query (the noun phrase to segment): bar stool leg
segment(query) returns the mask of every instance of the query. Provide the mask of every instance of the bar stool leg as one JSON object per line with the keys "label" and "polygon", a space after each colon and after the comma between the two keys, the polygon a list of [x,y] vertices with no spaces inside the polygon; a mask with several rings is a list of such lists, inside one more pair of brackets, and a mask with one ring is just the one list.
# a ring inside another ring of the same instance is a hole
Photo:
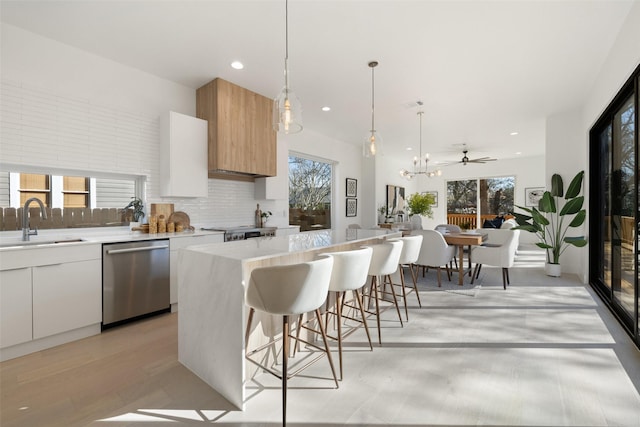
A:
{"label": "bar stool leg", "polygon": [[[387,279],[390,286],[395,306],[401,325],[403,328],[403,323],[400,312],[398,303],[397,298],[392,280],[391,275],[387,275]],[[383,278],[383,283],[387,283],[384,280]]]}
{"label": "bar stool leg", "polygon": [[286,426],[286,422],[287,394],[287,379],[288,374],[287,371],[288,367],[289,347],[289,332],[290,334],[289,326],[289,316],[284,314],[283,319],[283,352],[282,375],[282,414],[283,426]]}
{"label": "bar stool leg", "polygon": [[336,387],[339,388],[339,385],[334,366],[329,347],[327,338],[324,327],[322,324],[322,316],[319,309],[315,310],[316,317],[325,347],[326,352],[333,375]]}
{"label": "bar stool leg", "polygon": [[[376,310],[376,316],[378,333],[379,341],[380,346],[381,344],[381,329],[380,314],[378,296],[378,280],[377,276],[373,276],[372,279],[372,288],[374,293],[374,297]],[[369,300],[369,304],[371,300],[371,295],[370,293]]]}
{"label": "bar stool leg", "polygon": [[362,319],[370,347],[371,351],[373,348],[369,330],[366,320],[366,318],[362,299],[360,294],[358,290],[357,289],[353,291],[359,307],[361,313]]}
{"label": "bar stool leg", "polygon": [[336,292],[336,309],[338,321],[337,322],[338,350],[339,354],[340,380],[344,379],[343,378],[343,366],[342,368],[343,363],[342,352],[342,327],[341,329],[342,321],[342,314],[341,293],[342,295],[342,300],[344,300],[344,293]]}
{"label": "bar stool leg", "polygon": [[248,351],[248,346],[250,331],[251,325],[255,310],[252,308],[250,308],[248,318],[245,336],[245,355]]}
{"label": "bar stool leg", "polygon": [[405,311],[406,320],[408,321],[408,309],[407,296],[404,277],[404,267],[401,265],[399,268],[400,277],[401,281],[401,285],[403,296]]}
{"label": "bar stool leg", "polygon": [[416,295],[419,305],[419,307],[422,307],[419,293],[417,287],[417,276],[418,274],[417,269],[418,267],[413,264],[410,264],[409,266],[412,277],[413,284]]}

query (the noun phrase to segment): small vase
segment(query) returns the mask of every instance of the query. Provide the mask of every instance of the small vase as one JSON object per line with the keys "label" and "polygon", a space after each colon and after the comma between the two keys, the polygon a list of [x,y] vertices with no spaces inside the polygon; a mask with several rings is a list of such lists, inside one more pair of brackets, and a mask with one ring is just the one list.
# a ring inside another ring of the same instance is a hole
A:
{"label": "small vase", "polygon": [[545,263],[545,272],[548,276],[555,277],[560,277],[561,275],[561,264]]}
{"label": "small vase", "polygon": [[411,228],[414,230],[421,230],[423,229],[422,222],[422,218],[421,216],[416,214],[416,215],[411,216],[410,222],[411,224]]}

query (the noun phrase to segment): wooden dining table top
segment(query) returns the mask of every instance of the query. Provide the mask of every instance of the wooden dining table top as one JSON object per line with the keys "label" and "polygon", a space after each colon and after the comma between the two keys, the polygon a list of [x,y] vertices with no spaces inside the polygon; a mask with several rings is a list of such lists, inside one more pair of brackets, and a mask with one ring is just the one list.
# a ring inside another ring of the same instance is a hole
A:
{"label": "wooden dining table top", "polygon": [[462,232],[460,233],[448,233],[443,235],[443,236],[448,244],[455,245],[464,246],[481,245],[483,241],[487,239],[487,234],[481,233]]}

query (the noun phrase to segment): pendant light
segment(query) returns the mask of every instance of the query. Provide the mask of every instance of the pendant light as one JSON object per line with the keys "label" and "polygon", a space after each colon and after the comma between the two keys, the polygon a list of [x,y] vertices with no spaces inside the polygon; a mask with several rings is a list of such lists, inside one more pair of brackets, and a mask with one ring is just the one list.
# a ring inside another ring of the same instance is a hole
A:
{"label": "pendant light", "polygon": [[367,135],[363,144],[363,153],[366,158],[372,157],[381,152],[382,143],[382,139],[379,133],[375,129],[375,95],[374,68],[378,65],[378,61],[372,61],[367,64],[371,68],[372,78],[372,94],[371,101],[372,99],[371,110],[371,128]]}
{"label": "pendant light", "polygon": [[303,130],[302,117],[302,107],[300,102],[293,90],[289,87],[288,48],[288,0],[285,0],[285,62],[284,72],[285,80],[285,84],[279,95],[274,99],[273,114],[273,124],[274,130],[288,134],[298,133]]}
{"label": "pendant light", "polygon": [[[424,175],[428,177],[441,176],[442,174],[441,170],[439,169],[433,172],[428,172],[429,153],[425,153],[423,158],[422,151],[422,119],[425,111],[418,111],[418,115],[420,118],[419,137],[420,135],[419,157],[414,157],[413,162],[413,171],[411,172],[405,169],[400,170],[400,175],[410,181],[414,177],[420,175]],[[416,102],[420,107],[424,104],[420,101]],[[422,166],[424,160],[424,170]]]}

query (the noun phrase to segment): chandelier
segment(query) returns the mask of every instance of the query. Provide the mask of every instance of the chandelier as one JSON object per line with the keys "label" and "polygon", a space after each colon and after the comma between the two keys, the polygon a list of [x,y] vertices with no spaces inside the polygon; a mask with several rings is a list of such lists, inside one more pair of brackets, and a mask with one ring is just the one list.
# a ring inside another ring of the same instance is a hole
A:
{"label": "chandelier", "polygon": [[[417,113],[420,118],[420,153],[419,157],[414,157],[413,162],[413,171],[409,171],[405,169],[400,170],[400,175],[410,181],[414,177],[420,175],[424,175],[428,177],[441,176],[443,172],[439,169],[431,172],[428,171],[429,154],[426,152],[423,158],[422,151],[422,116],[424,115],[424,111],[419,111]],[[418,105],[421,106],[422,102],[418,100]],[[423,161],[424,163],[424,169],[423,166]]]}

